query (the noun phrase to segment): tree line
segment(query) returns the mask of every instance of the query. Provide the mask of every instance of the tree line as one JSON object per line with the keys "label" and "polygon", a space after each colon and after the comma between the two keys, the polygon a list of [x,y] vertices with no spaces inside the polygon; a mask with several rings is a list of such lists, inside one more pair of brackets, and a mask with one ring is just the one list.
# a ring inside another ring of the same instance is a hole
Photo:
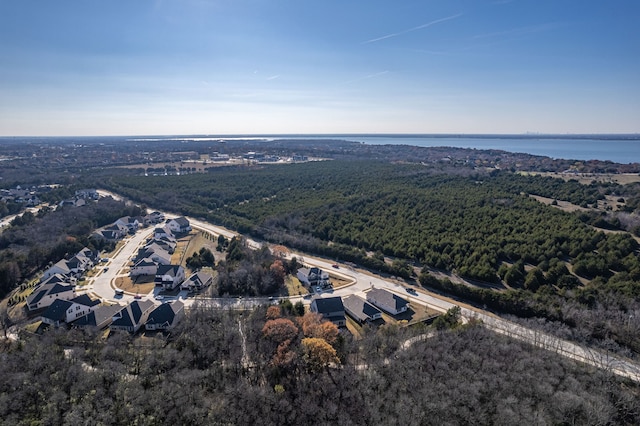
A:
{"label": "tree line", "polygon": [[424,328],[400,328],[387,324],[377,330],[365,328],[363,336],[357,340],[311,317],[293,315],[279,307],[263,307],[241,313],[200,307],[190,311],[177,328],[166,335],[153,335],[142,339],[118,332],[103,340],[99,333],[50,329],[41,335],[25,335],[18,341],[0,341],[0,398],[11,403],[0,404],[0,424],[12,425],[33,424],[314,424],[366,425],[371,424],[454,424],[509,425],[530,422],[533,418],[545,424],[639,424],[640,416],[639,388],[632,383],[620,381],[605,371],[594,370],[556,355],[495,334],[478,325],[442,329],[428,338],[403,347],[405,339],[430,331]]}

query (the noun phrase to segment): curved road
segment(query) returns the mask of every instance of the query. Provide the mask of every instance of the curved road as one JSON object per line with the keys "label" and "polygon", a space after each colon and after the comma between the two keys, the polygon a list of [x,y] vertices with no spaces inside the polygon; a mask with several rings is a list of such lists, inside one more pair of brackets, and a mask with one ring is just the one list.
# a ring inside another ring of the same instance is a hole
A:
{"label": "curved road", "polygon": [[[539,331],[530,329],[479,309],[472,309],[459,305],[436,294],[420,290],[411,295],[407,293],[404,286],[392,280],[366,272],[343,266],[338,269],[331,267],[335,262],[291,252],[288,257],[304,258],[305,265],[318,267],[353,282],[349,285],[327,292],[332,295],[344,297],[353,294],[366,297],[365,292],[373,288],[382,288],[395,293],[415,303],[444,312],[456,306],[460,307],[463,319],[481,321],[483,325],[494,331],[557,353],[561,355],[635,381],[640,383],[640,367],[632,362],[598,350],[588,348]],[[104,270],[91,280],[86,288],[88,292],[105,301],[119,303],[127,303],[133,300],[134,294],[128,294],[116,299],[113,283],[117,276],[126,275],[123,271],[141,244],[152,235],[154,226],[139,231],[133,236],[128,236],[119,251],[107,263],[108,270]],[[246,308],[272,300],[264,298],[247,299],[237,298],[187,298],[186,292],[177,296],[184,301],[186,307],[191,307],[195,302],[217,307]],[[193,228],[229,238],[240,235],[233,231],[192,218],[188,218]],[[261,243],[246,238],[247,244],[254,249],[260,247]],[[308,305],[311,301],[298,295],[288,298],[293,301],[301,300]],[[159,290],[155,289],[147,295],[140,295],[144,298],[153,300],[154,294]],[[164,213],[168,219],[177,216]]]}

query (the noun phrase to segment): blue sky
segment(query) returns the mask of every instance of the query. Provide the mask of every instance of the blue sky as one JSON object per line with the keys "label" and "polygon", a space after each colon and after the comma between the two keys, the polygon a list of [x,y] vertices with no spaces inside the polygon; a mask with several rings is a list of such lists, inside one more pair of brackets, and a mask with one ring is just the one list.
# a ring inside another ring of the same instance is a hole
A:
{"label": "blue sky", "polygon": [[313,2],[301,0],[0,0],[0,135],[109,135],[318,133],[640,133],[640,0],[350,0]]}

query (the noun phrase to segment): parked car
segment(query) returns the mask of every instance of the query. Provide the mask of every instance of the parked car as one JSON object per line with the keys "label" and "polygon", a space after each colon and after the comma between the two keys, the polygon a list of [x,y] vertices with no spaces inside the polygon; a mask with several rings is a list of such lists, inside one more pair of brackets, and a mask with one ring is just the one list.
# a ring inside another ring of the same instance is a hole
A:
{"label": "parked car", "polygon": [[332,267],[336,269],[339,269],[339,265],[337,264],[333,264]]}
{"label": "parked car", "polygon": [[417,291],[415,289],[411,288],[405,288],[405,290],[406,290],[408,294],[409,293],[413,295],[417,295]]}

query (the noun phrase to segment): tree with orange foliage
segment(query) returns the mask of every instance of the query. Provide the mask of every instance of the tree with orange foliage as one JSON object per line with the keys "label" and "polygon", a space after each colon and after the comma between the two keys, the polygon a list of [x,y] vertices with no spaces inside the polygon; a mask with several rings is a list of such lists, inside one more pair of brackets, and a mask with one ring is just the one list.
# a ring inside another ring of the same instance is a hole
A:
{"label": "tree with orange foliage", "polygon": [[272,359],[272,364],[277,367],[286,367],[290,365],[294,361],[296,357],[296,353],[290,350],[290,346],[291,340],[286,340],[279,344],[274,355]]}
{"label": "tree with orange foliage", "polygon": [[303,333],[306,337],[319,338],[323,339],[332,345],[337,339],[339,332],[336,325],[329,321],[323,321],[322,315],[314,312],[308,312],[299,320],[301,325]]}
{"label": "tree with orange foliage", "polygon": [[271,320],[276,319],[281,317],[281,308],[278,306],[268,306],[266,314],[266,318],[267,320]]}
{"label": "tree with orange foliage", "polygon": [[320,370],[332,364],[340,364],[340,361],[334,348],[322,338],[305,338],[302,340],[303,358],[309,367],[313,370]]}
{"label": "tree with orange foliage", "polygon": [[280,286],[284,285],[284,281],[286,273],[283,263],[279,258],[272,263],[270,267],[270,272],[275,282]]}
{"label": "tree with orange foliage", "polygon": [[264,336],[274,342],[281,343],[285,341],[294,339],[297,335],[299,330],[291,320],[283,318],[278,318],[276,319],[268,320],[265,324],[262,330]]}

